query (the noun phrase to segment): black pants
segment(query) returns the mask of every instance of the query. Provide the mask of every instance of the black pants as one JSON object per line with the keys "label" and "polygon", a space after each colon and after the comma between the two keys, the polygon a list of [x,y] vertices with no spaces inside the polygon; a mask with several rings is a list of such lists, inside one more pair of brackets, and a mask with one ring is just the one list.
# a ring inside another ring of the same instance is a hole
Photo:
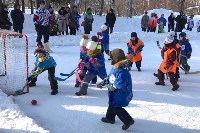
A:
{"label": "black pants", "polygon": [[109,26],[108,29],[109,27],[109,32],[110,34],[113,33],[113,26]]}
{"label": "black pants", "polygon": [[76,28],[74,27],[70,27],[70,35],[76,35]]}
{"label": "black pants", "polygon": [[85,30],[85,34],[90,34],[90,30],[86,29],[83,30]]}
{"label": "black pants", "polygon": [[[142,60],[135,62],[137,69],[141,67],[141,62]],[[133,67],[132,66],[133,62],[129,61],[129,66]]]}
{"label": "black pants", "polygon": [[[173,72],[168,72],[167,75],[168,75],[170,79],[170,83],[174,86],[177,85],[177,81],[176,76]],[[158,76],[159,82],[164,82],[164,73],[162,71],[158,70]]]}
{"label": "black pants", "polygon": [[49,25],[47,26],[38,25],[36,28],[37,33],[37,37],[36,42],[41,43],[42,36],[44,36],[44,43],[47,43],[49,40],[49,33],[50,29]]}
{"label": "black pants", "polygon": [[107,118],[110,120],[115,120],[115,116],[117,115],[121,121],[125,124],[128,124],[133,121],[133,119],[125,109],[121,107],[113,107],[111,106],[113,105],[109,104],[106,115],[106,119]]}
{"label": "black pants", "polygon": [[170,32],[170,30],[174,31],[174,25],[172,25],[168,24],[168,32]]}
{"label": "black pants", "polygon": [[22,29],[20,27],[20,29],[16,27],[15,29],[14,27],[14,31],[17,32],[21,33],[22,35]]}
{"label": "black pants", "polygon": [[[47,70],[48,70],[48,79],[50,83],[51,89],[52,90],[57,90],[58,88],[58,84],[56,80],[54,80],[55,74],[55,67],[50,67],[52,68],[49,68],[43,71],[43,72]],[[37,77],[33,79],[32,79],[31,83],[36,83],[37,79]],[[35,70],[38,68],[33,69]]]}

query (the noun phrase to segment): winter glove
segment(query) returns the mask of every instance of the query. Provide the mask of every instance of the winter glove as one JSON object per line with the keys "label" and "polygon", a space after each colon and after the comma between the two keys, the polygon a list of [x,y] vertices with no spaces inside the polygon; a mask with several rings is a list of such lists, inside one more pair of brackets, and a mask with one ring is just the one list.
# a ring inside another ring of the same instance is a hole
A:
{"label": "winter glove", "polygon": [[104,85],[105,87],[106,83],[107,85],[108,83],[107,79],[104,79],[104,80],[97,84],[97,88],[98,88],[102,89]]}
{"label": "winter glove", "polygon": [[101,35],[101,32],[97,32],[97,35]]}
{"label": "winter glove", "polygon": [[80,62],[78,65],[78,67],[80,70],[84,70],[85,64],[86,63]]}
{"label": "winter glove", "polygon": [[96,59],[92,57],[89,59],[90,64],[91,62],[93,65],[96,61]]}
{"label": "winter glove", "polygon": [[188,53],[187,58],[188,59],[190,59],[191,55],[191,53]]}
{"label": "winter glove", "polygon": [[164,68],[166,70],[170,67],[169,63],[168,65],[167,63]]}
{"label": "winter glove", "polygon": [[114,88],[112,84],[108,89],[111,91],[114,91],[115,90],[115,86]]}
{"label": "winter glove", "polygon": [[102,39],[98,39],[98,42],[102,42]]}

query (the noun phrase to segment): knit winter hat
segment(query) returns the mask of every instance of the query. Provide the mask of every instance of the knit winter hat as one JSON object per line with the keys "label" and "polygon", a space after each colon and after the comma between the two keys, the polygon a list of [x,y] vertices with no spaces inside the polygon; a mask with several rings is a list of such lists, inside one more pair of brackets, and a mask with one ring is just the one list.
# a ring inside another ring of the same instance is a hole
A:
{"label": "knit winter hat", "polygon": [[115,49],[111,51],[110,54],[111,61],[111,65],[113,65],[121,61],[126,59],[126,57],[124,51],[121,49]]}
{"label": "knit winter hat", "polygon": [[186,33],[185,32],[181,32],[179,35],[179,38],[182,37],[186,38]]}
{"label": "knit winter hat", "polygon": [[40,0],[39,4],[45,4],[45,0]]}
{"label": "knit winter hat", "polygon": [[44,53],[45,53],[45,51],[44,47],[42,43],[38,43],[36,47],[35,52]]}
{"label": "knit winter hat", "polygon": [[91,39],[92,41],[97,42],[98,41],[98,37],[96,36],[92,36]]}
{"label": "knit winter hat", "polygon": [[101,30],[104,31],[108,30],[107,29],[107,24],[106,26],[105,24],[101,26]]}
{"label": "knit winter hat", "polygon": [[169,34],[169,36],[175,36],[176,33],[174,31],[170,31]]}
{"label": "knit winter hat", "polygon": [[131,37],[136,37],[137,39],[137,33],[136,32],[132,32],[131,35]]}
{"label": "knit winter hat", "polygon": [[80,42],[80,46],[82,46],[86,47],[88,42],[89,42],[89,39],[86,39],[82,38]]}
{"label": "knit winter hat", "polygon": [[171,44],[174,40],[174,36],[167,36],[164,41],[165,44]]}
{"label": "knit winter hat", "polygon": [[97,46],[97,43],[94,41],[89,41],[87,44],[86,48],[90,50],[95,50]]}

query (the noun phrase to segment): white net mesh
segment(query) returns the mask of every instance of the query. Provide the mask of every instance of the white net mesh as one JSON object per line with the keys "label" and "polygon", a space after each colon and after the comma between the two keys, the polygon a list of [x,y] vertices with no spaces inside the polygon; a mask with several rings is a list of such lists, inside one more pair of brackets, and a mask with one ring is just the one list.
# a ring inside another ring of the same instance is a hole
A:
{"label": "white net mesh", "polygon": [[[27,38],[24,34],[20,39],[20,34],[13,32],[5,30],[3,31],[0,30],[0,89],[7,94],[15,94],[16,92],[17,91],[22,90],[23,87],[26,81],[28,72],[28,43]],[[27,91],[27,89],[26,89],[22,91]]]}

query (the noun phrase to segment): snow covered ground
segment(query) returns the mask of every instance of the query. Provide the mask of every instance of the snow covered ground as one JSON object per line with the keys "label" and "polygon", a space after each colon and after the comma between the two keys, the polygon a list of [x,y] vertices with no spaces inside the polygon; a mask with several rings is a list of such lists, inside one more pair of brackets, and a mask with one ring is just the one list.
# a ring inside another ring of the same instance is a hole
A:
{"label": "snow covered ground", "polygon": [[[144,42],[145,46],[142,54],[143,56],[141,72],[136,71],[136,68],[133,66],[131,73],[133,82],[133,92],[134,96],[132,101],[126,109],[135,120],[135,124],[126,131],[122,131],[121,127],[123,124],[117,117],[115,125],[107,124],[101,122],[101,117],[105,116],[108,104],[107,91],[106,89],[99,89],[94,86],[89,87],[87,96],[78,97],[73,94],[80,89],[74,87],[75,79],[75,75],[63,82],[59,82],[59,93],[55,96],[50,95],[50,87],[46,71],[38,77],[37,86],[30,88],[30,93],[24,95],[12,97],[7,97],[0,89],[0,133],[19,133],[32,132],[43,133],[47,132],[52,133],[109,133],[113,132],[118,133],[126,132],[133,133],[133,132],[140,133],[199,133],[200,131],[200,83],[199,74],[193,75],[185,75],[183,71],[181,71],[181,77],[179,82],[180,88],[179,90],[175,92],[171,91],[172,86],[168,80],[166,80],[166,86],[157,86],[153,83],[158,80],[152,75],[158,68],[161,61],[160,51],[155,44],[158,39],[162,44],[167,34],[147,33],[141,32],[140,24],[141,16],[136,16],[132,18],[118,18],[114,29],[114,33],[110,35],[110,49],[121,48],[126,52],[127,52],[126,44],[130,38],[130,33],[135,30],[138,34],[138,37]],[[54,52],[51,54],[57,62],[56,72],[56,76],[59,76],[59,72],[68,73],[76,67],[79,57],[79,42],[81,38],[81,33],[75,36],[65,36],[50,37],[50,45]],[[199,37],[200,33],[197,33],[195,27],[192,32],[186,31],[190,40],[193,50],[191,59],[188,61],[191,67],[191,71],[196,71],[200,69],[199,60],[200,62],[200,56],[199,52],[200,48],[199,41],[200,41]],[[30,71],[34,66],[35,59],[33,54],[34,50],[36,36],[33,25],[31,15],[26,15],[24,32],[29,36],[29,59]],[[93,29],[91,36],[96,34],[96,32],[100,30],[101,25],[105,22],[105,17],[95,16],[95,20],[93,24]],[[159,10],[154,10],[159,16],[163,12],[167,18],[171,11],[161,9]],[[110,61],[107,60],[107,56],[105,55],[107,72],[109,72],[111,68]],[[36,99],[39,103],[35,106],[31,105],[31,99]],[[195,15],[195,21],[197,21],[200,17]],[[165,30],[167,32],[167,26]]]}

